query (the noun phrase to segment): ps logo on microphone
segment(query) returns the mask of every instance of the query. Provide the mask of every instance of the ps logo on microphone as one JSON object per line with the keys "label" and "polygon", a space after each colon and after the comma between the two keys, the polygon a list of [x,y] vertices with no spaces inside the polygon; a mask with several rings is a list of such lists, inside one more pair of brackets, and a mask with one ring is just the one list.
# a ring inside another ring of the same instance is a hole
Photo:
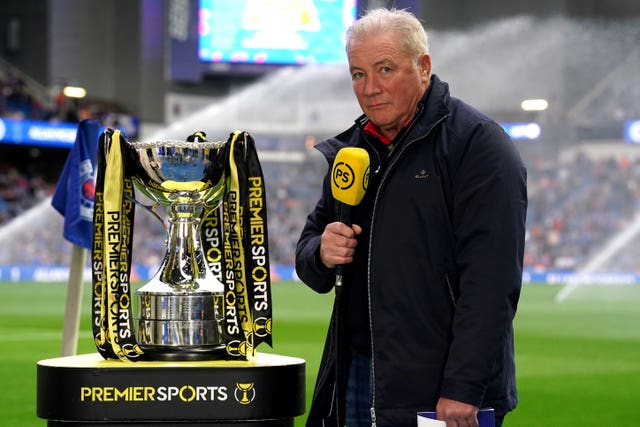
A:
{"label": "ps logo on microphone", "polygon": [[[350,189],[354,184],[356,179],[356,175],[353,169],[350,165],[345,162],[339,162],[334,165],[332,177],[334,186],[339,189],[344,191]],[[369,168],[368,166],[362,178],[362,185],[364,190],[366,190],[368,186],[369,174]]]}
{"label": "ps logo on microphone", "polygon": [[350,165],[344,162],[339,162],[334,166],[333,173],[333,179],[335,187],[341,190],[346,190],[350,188],[354,183],[355,179],[355,175],[353,170]]}

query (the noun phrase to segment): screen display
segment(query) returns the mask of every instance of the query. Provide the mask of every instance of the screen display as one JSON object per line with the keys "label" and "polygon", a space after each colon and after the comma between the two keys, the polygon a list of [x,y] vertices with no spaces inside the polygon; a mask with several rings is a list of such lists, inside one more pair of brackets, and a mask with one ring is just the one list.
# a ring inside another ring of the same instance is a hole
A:
{"label": "screen display", "polygon": [[356,19],[358,0],[200,0],[198,14],[198,56],[201,61],[208,62],[258,64],[333,64],[346,63],[344,44],[345,31]]}

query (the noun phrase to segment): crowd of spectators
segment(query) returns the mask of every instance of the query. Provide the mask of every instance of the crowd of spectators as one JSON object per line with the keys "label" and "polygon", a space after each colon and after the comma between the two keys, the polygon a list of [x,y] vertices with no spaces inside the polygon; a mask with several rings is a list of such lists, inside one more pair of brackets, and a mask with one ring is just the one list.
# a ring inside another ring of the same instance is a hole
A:
{"label": "crowd of spectators", "polygon": [[[587,262],[609,239],[629,226],[640,212],[640,157],[608,156],[595,158],[578,151],[576,155],[550,160],[536,160],[528,163],[529,209],[527,219],[527,237],[525,251],[525,269],[532,271],[575,271]],[[62,217],[49,206],[47,196],[51,194],[55,182],[42,183],[41,179],[22,175],[5,164],[0,170],[0,210],[5,227],[0,226],[0,263],[34,264],[41,265],[69,264],[70,245],[62,239]],[[262,166],[267,190],[269,244],[271,263],[291,265],[294,261],[295,244],[306,217],[319,195],[319,177],[326,169],[326,161],[310,151],[303,162],[263,162]],[[143,209],[137,209],[134,233],[134,262],[149,267],[158,267],[164,254],[166,234],[162,223]],[[44,201],[45,206],[40,206],[42,213],[34,216],[20,235],[21,245],[14,245],[15,237],[10,237],[12,243],[6,244],[6,231],[16,226],[8,219],[25,213],[28,207],[25,198]],[[627,248],[615,257],[613,266],[640,274],[640,264]],[[639,245],[639,235],[631,245]]]}
{"label": "crowd of spectators", "polygon": [[22,214],[39,202],[52,194],[56,184],[41,174],[36,172],[24,172],[11,163],[0,159],[0,227],[5,223]]}
{"label": "crowd of spectators", "polygon": [[51,93],[40,93],[30,86],[20,77],[5,72],[0,74],[0,117],[11,119],[75,123],[85,119],[101,120],[107,126],[122,128],[131,137],[137,137],[138,127],[137,118],[127,112],[118,104],[95,98],[78,98],[66,96],[61,85],[54,88]]}
{"label": "crowd of spectators", "polygon": [[10,74],[6,74],[0,78],[0,115],[5,118],[20,119],[26,119],[57,122],[77,122],[84,118],[96,117],[100,112],[81,104],[77,98],[68,98],[62,92],[62,88],[54,94],[40,94],[26,83],[22,78]]}
{"label": "crowd of spectators", "polygon": [[[581,152],[569,159],[557,161],[537,162],[529,165],[529,207],[527,221],[527,238],[525,250],[525,268],[531,270],[550,270],[573,271],[586,263],[608,240],[632,223],[640,211],[640,158],[633,159],[610,156],[594,159]],[[640,272],[640,262],[633,266],[628,266],[636,272]]]}

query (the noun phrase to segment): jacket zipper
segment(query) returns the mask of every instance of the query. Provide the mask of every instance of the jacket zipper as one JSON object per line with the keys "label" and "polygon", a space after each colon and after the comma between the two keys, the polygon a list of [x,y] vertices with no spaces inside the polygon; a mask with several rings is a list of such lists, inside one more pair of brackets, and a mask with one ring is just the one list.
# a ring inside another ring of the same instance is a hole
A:
{"label": "jacket zipper", "polygon": [[445,283],[447,287],[454,307],[456,306],[456,301],[455,297],[449,276],[446,272],[444,276],[445,280]]}
{"label": "jacket zipper", "polygon": [[[378,191],[375,196],[373,205],[371,223],[369,235],[369,247],[367,261],[367,282],[369,321],[370,332],[371,350],[370,381],[371,393],[371,406],[370,410],[371,418],[371,427],[377,427],[375,394],[375,347],[374,343],[371,298],[371,256],[373,236],[373,232],[376,209],[379,201],[378,197],[379,191],[382,187],[386,177],[388,176],[388,172],[408,148],[419,139],[427,137],[439,123],[445,120],[448,114],[446,114],[436,121],[432,125],[423,135],[412,140],[402,145],[399,152],[391,160],[385,170],[378,186]],[[379,167],[376,174],[380,169]]]}

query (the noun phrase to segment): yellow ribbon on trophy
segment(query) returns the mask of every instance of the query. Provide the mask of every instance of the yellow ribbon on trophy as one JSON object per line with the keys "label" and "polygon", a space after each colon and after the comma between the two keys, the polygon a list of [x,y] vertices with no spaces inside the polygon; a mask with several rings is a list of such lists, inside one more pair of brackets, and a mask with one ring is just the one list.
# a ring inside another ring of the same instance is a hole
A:
{"label": "yellow ribbon on trophy", "polygon": [[235,320],[230,316],[226,319],[227,331],[231,338],[227,343],[227,352],[230,356],[251,358],[254,354],[253,335],[252,327],[253,323],[247,286],[244,246],[243,199],[236,161],[236,157],[239,153],[238,138],[241,132],[235,131],[228,143],[229,155],[227,185],[224,201],[224,252],[226,276],[225,287],[225,302],[230,315],[235,311]]}
{"label": "yellow ribbon on trophy", "polygon": [[92,256],[94,315],[94,338],[99,351],[106,359],[115,357],[126,361],[135,359],[144,354],[135,339],[131,306],[130,274],[134,208],[132,200],[134,195],[133,184],[130,177],[126,176],[123,159],[123,149],[120,131],[108,131],[101,137],[99,146],[98,175],[104,177],[97,180],[96,187],[96,196],[94,204],[94,248]]}
{"label": "yellow ribbon on trophy", "polygon": [[[204,249],[209,267],[221,280],[225,288],[224,328],[227,356],[231,359],[249,360],[255,355],[255,350],[262,342],[272,345],[272,319],[267,224],[266,194],[263,176],[253,138],[247,132],[237,131],[230,135],[225,147],[225,173],[226,185],[222,208],[213,210],[203,220],[201,233]],[[220,239],[223,243],[221,253],[215,243]]]}

